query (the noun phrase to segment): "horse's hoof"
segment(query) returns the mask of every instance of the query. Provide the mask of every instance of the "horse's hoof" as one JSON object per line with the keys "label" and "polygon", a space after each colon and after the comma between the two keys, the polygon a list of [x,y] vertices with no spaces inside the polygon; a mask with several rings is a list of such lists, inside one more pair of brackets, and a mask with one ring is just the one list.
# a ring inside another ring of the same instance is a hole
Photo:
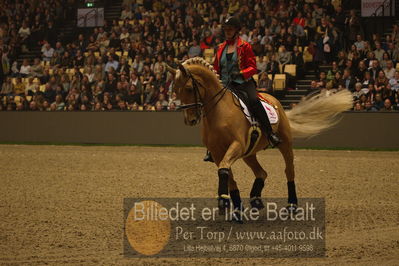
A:
{"label": "horse's hoof", "polygon": [[251,207],[258,210],[258,211],[264,208],[265,207],[263,203],[261,198],[257,197],[256,198],[252,198],[250,201],[250,203]]}
{"label": "horse's hoof", "polygon": [[297,204],[291,203],[289,203],[289,204],[286,208],[289,213],[291,213],[295,214],[297,211]]}
{"label": "horse's hoof", "polygon": [[219,215],[225,215],[226,211],[230,209],[230,199],[225,197],[218,197],[218,201]]}

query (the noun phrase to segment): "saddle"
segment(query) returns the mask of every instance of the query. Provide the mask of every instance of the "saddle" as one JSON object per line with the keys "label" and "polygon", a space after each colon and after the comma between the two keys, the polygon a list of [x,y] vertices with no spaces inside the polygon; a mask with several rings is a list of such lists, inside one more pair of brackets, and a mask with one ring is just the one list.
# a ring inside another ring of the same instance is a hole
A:
{"label": "saddle", "polygon": [[[251,113],[248,108],[249,102],[247,94],[244,90],[230,89],[233,95],[238,101],[244,114],[251,125],[258,125],[258,123],[255,118]],[[269,120],[272,125],[277,123],[279,119],[276,109],[277,109],[277,106],[275,106],[266,99],[259,93],[258,92],[258,97],[262,104],[265,111],[268,116]]]}
{"label": "saddle", "polygon": [[[242,111],[251,125],[248,132],[248,139],[246,143],[246,151],[243,157],[245,157],[252,153],[252,152],[257,145],[262,136],[262,132],[260,128],[258,123],[255,118],[250,112],[248,108],[249,102],[248,97],[246,92],[242,90],[230,89],[232,93],[233,97],[237,99],[240,105]],[[275,124],[278,122],[277,107],[272,105],[271,103],[260,94],[258,93],[257,95],[262,104],[262,105],[265,110],[271,124]]]}

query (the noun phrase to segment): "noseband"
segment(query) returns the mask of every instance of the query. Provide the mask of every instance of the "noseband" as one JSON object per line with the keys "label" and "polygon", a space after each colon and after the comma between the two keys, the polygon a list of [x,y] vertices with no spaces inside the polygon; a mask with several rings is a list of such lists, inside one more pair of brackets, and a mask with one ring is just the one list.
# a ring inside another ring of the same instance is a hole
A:
{"label": "noseband", "polygon": [[[183,87],[184,87],[190,79],[192,82],[194,93],[194,103],[185,104],[178,107],[177,110],[186,110],[194,108],[196,109],[196,118],[198,121],[201,117],[205,117],[217,104],[223,97],[227,90],[227,86],[224,87],[215,94],[208,102],[204,103],[203,99],[200,93],[199,86],[204,87],[202,88],[207,89],[203,85],[194,78],[191,72],[187,69],[186,68],[186,72],[188,76],[188,79],[185,83]],[[213,101],[219,94],[220,96],[211,108],[212,109],[208,109],[208,113],[202,112],[203,108]]]}

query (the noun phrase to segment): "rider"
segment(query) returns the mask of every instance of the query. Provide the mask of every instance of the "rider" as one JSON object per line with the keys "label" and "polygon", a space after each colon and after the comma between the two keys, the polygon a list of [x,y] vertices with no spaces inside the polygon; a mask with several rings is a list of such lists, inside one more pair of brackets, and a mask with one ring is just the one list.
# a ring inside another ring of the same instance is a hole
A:
{"label": "rider", "polygon": [[[224,21],[223,25],[226,41],[220,44],[214,62],[214,67],[220,76],[223,84],[233,90],[244,90],[248,96],[249,103],[248,107],[253,115],[256,117],[262,131],[267,133],[270,144],[273,147],[279,144],[282,141],[273,133],[271,125],[267,115],[260,101],[257,96],[256,83],[252,76],[257,73],[256,60],[252,47],[249,43],[244,41],[239,37],[240,23],[236,17],[229,17]],[[203,161],[213,161],[209,151]]]}

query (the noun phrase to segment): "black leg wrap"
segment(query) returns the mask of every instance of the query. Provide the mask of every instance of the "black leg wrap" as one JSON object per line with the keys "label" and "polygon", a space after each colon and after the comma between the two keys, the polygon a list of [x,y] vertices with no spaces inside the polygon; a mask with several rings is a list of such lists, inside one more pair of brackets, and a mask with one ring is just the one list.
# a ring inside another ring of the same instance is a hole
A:
{"label": "black leg wrap", "polygon": [[289,181],[288,183],[287,181],[288,193],[288,203],[293,204],[297,204],[298,200],[297,199],[295,186],[295,182],[293,181]]}
{"label": "black leg wrap", "polygon": [[228,195],[228,185],[229,173],[229,169],[225,168],[221,168],[218,170],[219,182],[218,194],[219,196],[224,195]]}
{"label": "black leg wrap", "polygon": [[242,208],[242,203],[239,190],[238,189],[233,191],[232,192],[231,190],[230,195],[234,208],[235,209],[241,210]]}
{"label": "black leg wrap", "polygon": [[228,198],[223,197],[219,197],[217,198],[218,202],[219,215],[225,215],[226,211],[230,209],[230,199]]}
{"label": "black leg wrap", "polygon": [[264,179],[260,178],[256,178],[253,184],[253,186],[250,193],[250,198],[257,197],[261,197],[261,193],[264,187]]}
{"label": "black leg wrap", "polygon": [[261,199],[261,193],[264,187],[264,179],[260,178],[256,178],[254,182],[253,186],[250,193],[250,201],[251,207],[256,209],[259,210],[263,209],[264,207],[264,205]]}
{"label": "black leg wrap", "polygon": [[241,213],[243,209],[242,203],[240,195],[238,188],[237,190],[231,191],[230,194],[232,202],[233,202],[234,210],[232,214],[232,219],[233,221],[241,224],[242,222],[243,224],[242,217],[242,213]]}

